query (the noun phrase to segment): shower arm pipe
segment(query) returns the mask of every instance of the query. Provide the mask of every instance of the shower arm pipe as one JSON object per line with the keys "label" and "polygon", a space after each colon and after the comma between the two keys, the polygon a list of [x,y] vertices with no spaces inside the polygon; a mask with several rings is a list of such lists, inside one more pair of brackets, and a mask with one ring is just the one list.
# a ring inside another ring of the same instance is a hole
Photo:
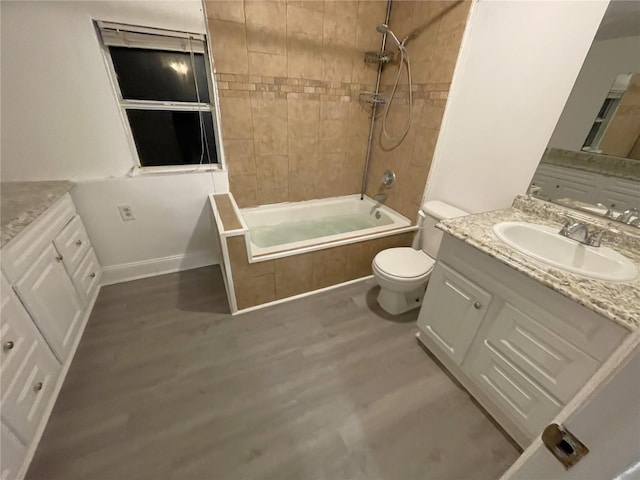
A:
{"label": "shower arm pipe", "polygon": [[[360,199],[363,200],[366,188],[368,176],[368,172],[374,133],[376,112],[377,107],[376,102],[373,101],[370,124],[370,129],[368,137],[363,174]],[[382,62],[378,62],[378,67],[374,98],[378,97],[380,86],[383,66]],[[392,3],[392,0],[387,0],[387,4],[384,24],[389,26]],[[386,31],[382,34],[381,47],[381,51],[384,51],[386,47],[387,33]]]}

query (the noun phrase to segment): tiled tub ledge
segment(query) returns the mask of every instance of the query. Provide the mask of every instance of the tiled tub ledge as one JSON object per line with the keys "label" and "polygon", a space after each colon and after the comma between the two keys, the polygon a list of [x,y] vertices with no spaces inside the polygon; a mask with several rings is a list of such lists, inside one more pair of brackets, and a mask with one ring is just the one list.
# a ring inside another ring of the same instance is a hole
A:
{"label": "tiled tub ledge", "polygon": [[[576,217],[576,212],[550,203],[524,196],[520,196],[515,199],[512,208],[481,213],[443,221],[438,224],[438,228],[464,242],[585,307],[632,331],[640,327],[640,276],[631,282],[619,283],[597,280],[560,270],[532,259],[511,248],[497,238],[492,229],[493,225],[506,221],[518,221],[552,226],[560,229],[562,225],[562,214],[569,213]],[[616,243],[608,245],[628,258],[640,269],[640,236],[625,231],[616,238]],[[595,225],[606,226],[606,221],[600,218],[582,214],[580,219]]]}
{"label": "tiled tub ledge", "polygon": [[[307,245],[300,246],[300,242],[283,245],[283,249],[260,255],[252,254],[251,249],[256,247],[251,241],[250,229],[235,201],[232,194],[211,195],[211,204],[223,258],[223,274],[231,311],[237,313],[342,284],[371,277],[371,264],[374,257],[381,250],[394,247],[411,245],[417,227],[408,220],[389,209],[389,213],[405,220],[403,225],[391,225],[386,231],[373,229],[344,233],[341,238],[321,237],[309,240]],[[304,206],[305,213],[316,201],[285,204],[297,208]],[[268,210],[281,208],[277,206],[261,206],[271,215],[279,213]],[[341,199],[325,199],[316,202],[337,202]]]}

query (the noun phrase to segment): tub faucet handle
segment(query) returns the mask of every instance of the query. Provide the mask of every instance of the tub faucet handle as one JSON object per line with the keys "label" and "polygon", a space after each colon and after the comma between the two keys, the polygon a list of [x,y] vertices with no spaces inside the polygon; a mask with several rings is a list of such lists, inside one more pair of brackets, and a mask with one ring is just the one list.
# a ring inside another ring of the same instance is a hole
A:
{"label": "tub faucet handle", "polygon": [[388,170],[384,173],[382,181],[383,185],[387,188],[392,188],[395,183],[396,177],[395,173],[391,170]]}

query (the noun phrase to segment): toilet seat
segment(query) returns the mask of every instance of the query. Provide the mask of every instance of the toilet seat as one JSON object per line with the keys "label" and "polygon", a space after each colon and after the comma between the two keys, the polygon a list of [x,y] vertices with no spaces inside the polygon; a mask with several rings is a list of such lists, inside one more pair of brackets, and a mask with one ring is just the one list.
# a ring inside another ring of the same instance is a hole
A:
{"label": "toilet seat", "polygon": [[373,267],[382,275],[388,278],[399,281],[415,281],[429,276],[435,264],[435,260],[421,250],[416,250],[410,247],[398,247],[380,251],[375,257],[373,261]]}

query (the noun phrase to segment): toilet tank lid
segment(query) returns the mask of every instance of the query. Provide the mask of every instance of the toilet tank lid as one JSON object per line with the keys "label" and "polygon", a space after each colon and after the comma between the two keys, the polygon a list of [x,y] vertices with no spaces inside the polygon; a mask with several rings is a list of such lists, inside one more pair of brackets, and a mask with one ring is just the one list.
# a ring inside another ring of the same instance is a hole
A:
{"label": "toilet tank lid", "polygon": [[423,208],[424,213],[439,220],[453,218],[467,215],[470,213],[465,211],[441,201],[437,200],[431,200],[424,203]]}

